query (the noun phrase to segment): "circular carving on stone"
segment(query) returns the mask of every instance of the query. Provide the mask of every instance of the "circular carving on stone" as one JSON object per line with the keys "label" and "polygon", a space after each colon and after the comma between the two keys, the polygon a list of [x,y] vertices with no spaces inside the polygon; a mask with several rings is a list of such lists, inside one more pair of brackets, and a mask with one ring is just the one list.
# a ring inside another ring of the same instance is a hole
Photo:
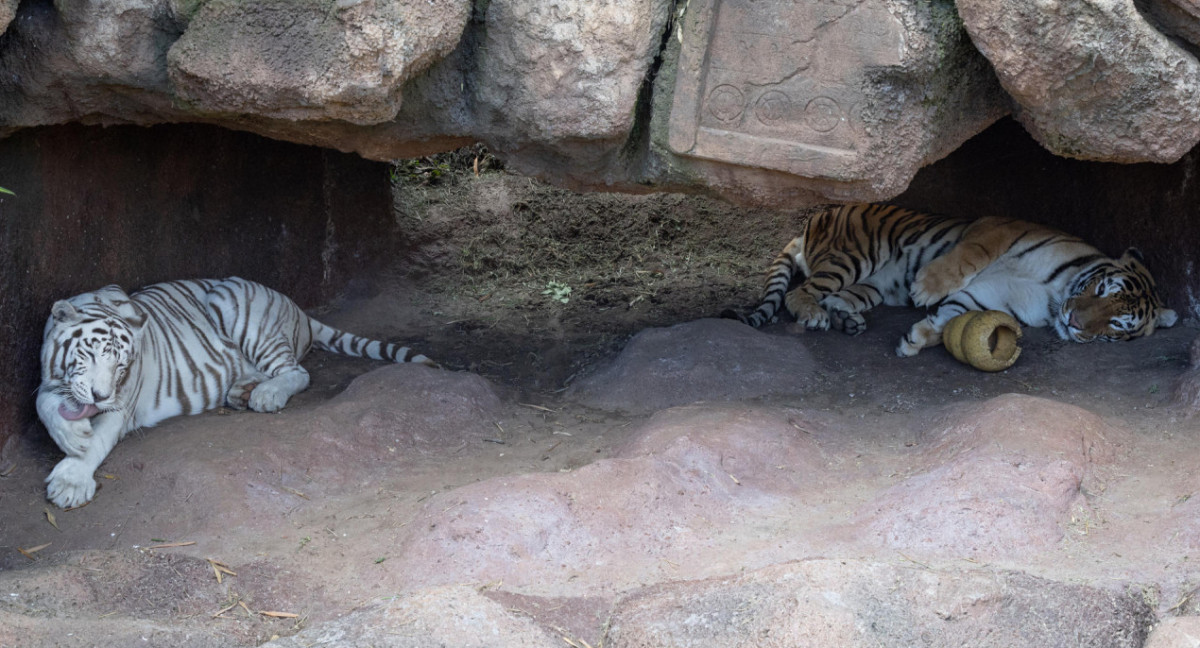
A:
{"label": "circular carving on stone", "polygon": [[766,125],[775,125],[784,119],[788,114],[791,104],[791,98],[786,94],[779,91],[769,91],[761,96],[755,105],[754,113],[758,120]]}
{"label": "circular carving on stone", "polygon": [[709,112],[718,120],[727,122],[737,119],[745,109],[745,97],[739,89],[731,85],[724,84],[718,86],[709,94],[707,102]]}
{"label": "circular carving on stone", "polygon": [[824,96],[815,98],[808,103],[805,109],[805,122],[812,129],[819,132],[829,132],[838,126],[842,117],[842,110],[835,100]]}

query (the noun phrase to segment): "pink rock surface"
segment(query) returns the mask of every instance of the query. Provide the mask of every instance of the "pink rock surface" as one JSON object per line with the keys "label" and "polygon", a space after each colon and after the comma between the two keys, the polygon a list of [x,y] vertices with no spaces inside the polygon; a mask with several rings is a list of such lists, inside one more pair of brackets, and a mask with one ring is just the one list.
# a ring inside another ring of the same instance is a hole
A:
{"label": "pink rock surface", "polygon": [[1074,510],[1088,508],[1080,489],[1095,464],[1111,460],[1122,433],[1088,411],[1039,398],[1010,395],[993,399],[960,416],[955,424],[935,432],[930,448],[921,454],[927,468],[885,491],[863,509],[871,532],[886,546],[919,553],[984,558],[1022,554],[1051,548],[1062,538]]}
{"label": "pink rock surface", "polygon": [[610,593],[684,574],[696,578],[774,562],[785,546],[797,551],[806,544],[803,538],[779,538],[742,525],[750,521],[785,515],[790,505],[785,493],[819,490],[823,471],[818,444],[792,424],[802,416],[796,411],[725,407],[680,408],[653,417],[613,459],[601,460],[566,474],[530,474],[493,479],[432,498],[414,524],[417,530],[404,547],[400,568],[415,587],[460,582],[502,582],[518,590],[541,595]]}
{"label": "pink rock surface", "polygon": [[1155,627],[1145,643],[1144,648],[1195,648],[1200,645],[1200,617],[1191,616],[1189,617],[1175,617],[1165,619]]}
{"label": "pink rock surface", "polygon": [[1150,608],[1137,596],[1043,580],[1022,574],[975,571],[943,571],[847,559],[805,561],[778,565],[732,578],[654,586],[618,604],[605,645],[617,648],[647,648],[663,646],[795,646],[816,645],[852,648],[872,646],[986,647],[1007,648],[1018,646],[1066,647],[1079,645],[1131,648],[1140,647],[1154,619]]}

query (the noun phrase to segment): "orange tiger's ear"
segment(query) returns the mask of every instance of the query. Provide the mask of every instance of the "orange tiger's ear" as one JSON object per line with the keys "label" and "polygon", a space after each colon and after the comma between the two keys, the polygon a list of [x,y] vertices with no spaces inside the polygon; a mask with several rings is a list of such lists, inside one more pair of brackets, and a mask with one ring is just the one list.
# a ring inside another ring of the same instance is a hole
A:
{"label": "orange tiger's ear", "polygon": [[1124,261],[1132,259],[1144,264],[1145,260],[1143,253],[1137,247],[1129,247],[1124,252],[1121,258]]}

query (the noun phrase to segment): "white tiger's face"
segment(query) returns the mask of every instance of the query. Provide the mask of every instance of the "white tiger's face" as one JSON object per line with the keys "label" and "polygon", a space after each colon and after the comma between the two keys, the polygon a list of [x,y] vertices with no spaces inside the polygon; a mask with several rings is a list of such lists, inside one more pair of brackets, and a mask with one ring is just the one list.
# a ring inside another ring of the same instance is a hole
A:
{"label": "white tiger's face", "polygon": [[144,318],[138,317],[136,308],[129,302],[106,303],[102,300],[76,305],[73,301],[55,302],[47,328],[42,354],[43,379],[53,384],[56,392],[71,399],[78,409],[67,406],[59,412],[66,418],[85,417],[120,407],[120,396],[134,360]]}

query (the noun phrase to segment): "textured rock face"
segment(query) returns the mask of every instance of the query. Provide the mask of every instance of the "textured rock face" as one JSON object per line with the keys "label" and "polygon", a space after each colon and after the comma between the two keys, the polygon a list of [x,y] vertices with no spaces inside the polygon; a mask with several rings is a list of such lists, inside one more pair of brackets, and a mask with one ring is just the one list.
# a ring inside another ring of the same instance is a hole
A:
{"label": "textured rock face", "polygon": [[[992,74],[978,54],[961,37],[961,28],[951,3],[871,0],[848,5],[813,3],[766,3],[747,0],[698,0],[690,3],[679,30],[680,47],[673,88],[659,88],[673,93],[664,144],[673,153],[701,163],[686,169],[693,179],[748,194],[768,183],[745,172],[748,167],[810,179],[795,186],[842,200],[881,199],[901,192],[918,168],[941,157],[1006,113],[1007,107]],[[731,178],[724,165],[742,167],[741,177]]]}
{"label": "textured rock face", "polygon": [[[940,0],[867,0],[846,4],[806,0],[490,0],[126,0],[39,2],[0,1],[0,125],[0,135],[28,126],[71,122],[122,123],[205,122],[387,160],[444,151],[481,140],[515,169],[579,189],[705,191],[743,202],[787,206],[891,199],[903,191],[919,168],[941,158],[1016,106],[1019,118],[1044,146],[1061,155],[1119,162],[1176,160],[1200,138],[1200,63],[1139,15],[1131,0],[1030,2],[1022,0]],[[1145,11],[1165,33],[1197,42],[1196,0],[1145,0]]]}
{"label": "textured rock face", "polygon": [[471,11],[470,0],[340,0],[332,5],[324,0],[210,0],[190,20],[182,36],[171,47],[167,56],[170,81],[175,95],[199,113],[252,114],[262,117],[297,120],[340,120],[365,126],[394,119],[402,102],[402,85],[456,48]]}
{"label": "textured rock face", "polygon": [[367,647],[372,646],[403,646],[407,648],[436,648],[447,646],[466,648],[547,648],[563,645],[562,640],[522,615],[512,613],[499,603],[488,598],[472,587],[461,586],[435,589],[357,611],[344,620],[325,624],[267,644],[268,648],[304,648],[315,646]]}
{"label": "textured rock face", "polygon": [[1165,619],[1157,626],[1149,636],[1144,648],[1195,648],[1200,645],[1200,617],[1191,616],[1189,617],[1178,617]]}
{"label": "textured rock face", "polygon": [[1019,105],[1016,116],[1041,144],[1059,155],[1084,159],[1120,162],[1174,162],[1200,141],[1200,62],[1146,22],[1130,0],[1033,2],[1028,0],[963,0],[957,4],[963,21],[974,42],[992,63],[1005,89]]}
{"label": "textured rock face", "polygon": [[553,0],[493,0],[488,3],[483,41],[475,57],[476,67],[470,77],[477,90],[474,97],[479,130],[500,151],[516,151],[530,146],[547,154],[540,157],[518,155],[513,161],[520,167],[543,173],[560,171],[566,156],[571,156],[570,166],[573,176],[601,172],[614,163],[613,159],[633,130],[637,98],[666,27],[670,3],[665,0]]}
{"label": "textured rock face", "polygon": [[1148,16],[1153,24],[1166,34],[1180,38],[1194,45],[1200,45],[1200,3],[1195,0],[1143,0],[1136,3]]}
{"label": "textured rock face", "polygon": [[[26,3],[8,31],[0,56],[0,120],[9,130],[39,124],[203,121],[385,160],[427,154],[482,139],[514,168],[577,188],[698,190],[706,187],[740,200],[779,204],[887,198],[901,191],[918,167],[942,156],[1008,110],[993,74],[965,38],[950,3],[872,0],[854,6],[713,0],[689,3],[676,30],[668,0],[494,0],[483,4],[462,0],[252,0],[109,0],[104,3]],[[0,4],[0,20],[18,7]]]}
{"label": "textured rock face", "polygon": [[0,34],[3,34],[14,17],[15,17],[19,0],[0,0]]}

